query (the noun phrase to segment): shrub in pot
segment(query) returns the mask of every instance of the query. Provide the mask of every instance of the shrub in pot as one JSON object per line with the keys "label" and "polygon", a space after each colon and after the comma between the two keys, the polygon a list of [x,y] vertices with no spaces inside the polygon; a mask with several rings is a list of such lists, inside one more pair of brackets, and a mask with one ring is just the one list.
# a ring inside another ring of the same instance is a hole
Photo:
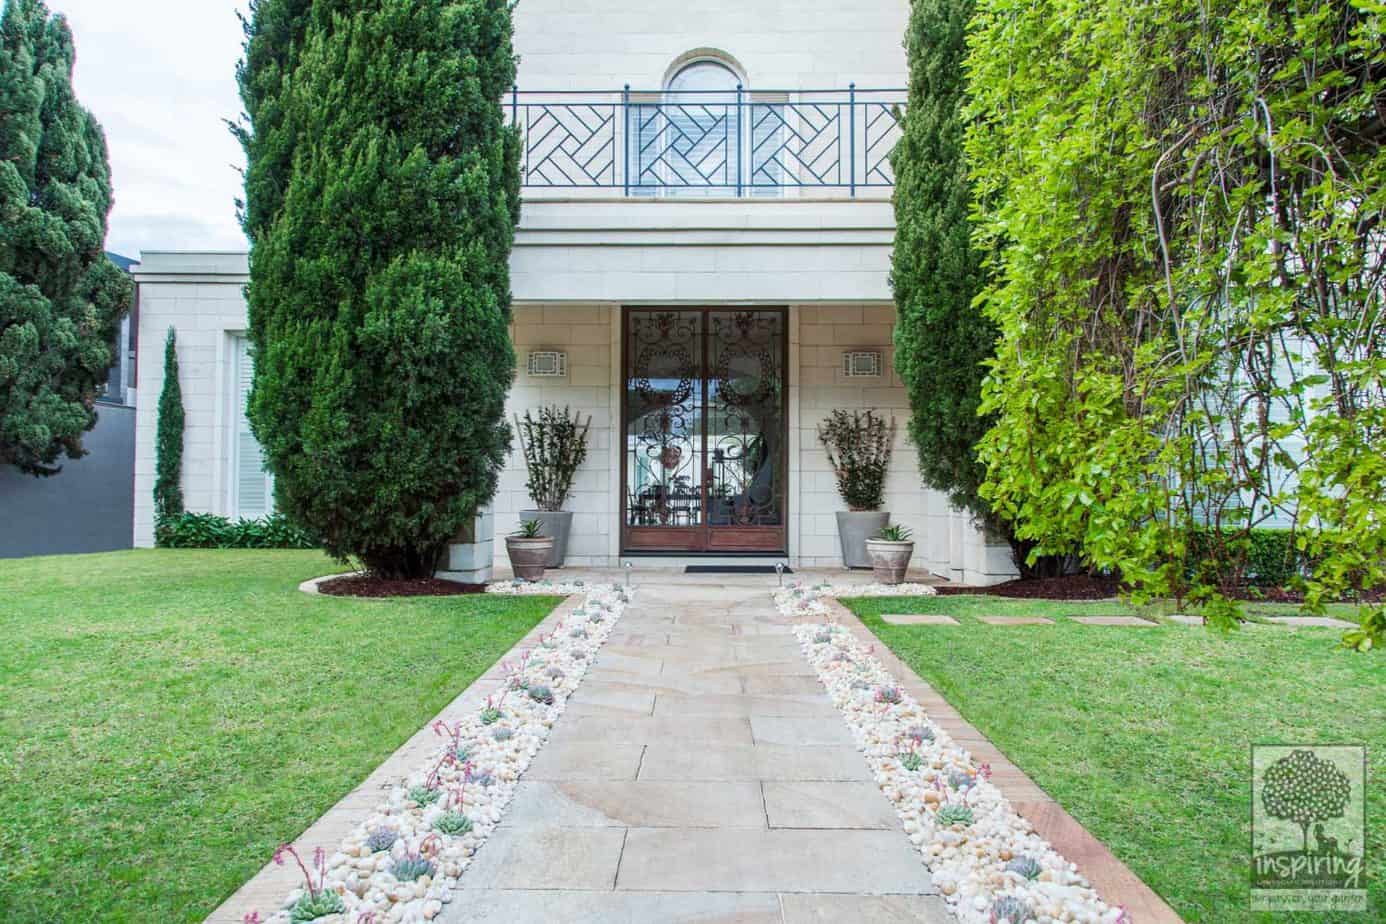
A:
{"label": "shrub in pot", "polygon": [[562,567],[565,560],[573,513],[562,510],[576,474],[586,458],[591,416],[584,423],[580,414],[549,404],[515,419],[528,475],[527,489],[537,509],[521,510],[521,520],[537,520],[543,525],[545,535],[553,538],[553,548],[548,567]]}
{"label": "shrub in pot", "polygon": [[849,568],[872,567],[865,542],[888,525],[890,513],[883,511],[885,485],[896,429],[894,418],[886,420],[871,410],[849,411],[837,409],[819,426],[818,433],[836,478],[839,493],[850,510],[836,514],[843,564]]}
{"label": "shrub in pot", "polygon": [[880,530],[876,535],[866,541],[867,550],[871,560],[874,579],[880,583],[892,585],[902,583],[905,578],[914,548],[910,529],[900,525],[889,525]]}
{"label": "shrub in pot", "polygon": [[536,581],[542,579],[551,556],[554,542],[553,537],[544,535],[542,522],[536,520],[522,521],[520,530],[507,536],[506,543],[507,552],[515,577],[527,581]]}

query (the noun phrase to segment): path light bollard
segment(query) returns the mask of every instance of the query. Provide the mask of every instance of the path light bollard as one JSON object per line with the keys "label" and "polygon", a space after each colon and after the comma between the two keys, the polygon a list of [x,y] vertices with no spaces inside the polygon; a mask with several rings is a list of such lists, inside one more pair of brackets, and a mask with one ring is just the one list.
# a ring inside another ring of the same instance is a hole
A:
{"label": "path light bollard", "polygon": [[777,575],[779,586],[783,588],[783,577],[785,569],[785,564],[782,562],[776,562],[775,568]]}
{"label": "path light bollard", "polygon": [[628,589],[631,585],[631,581],[633,569],[633,563],[628,560],[623,563],[625,571],[625,585]]}

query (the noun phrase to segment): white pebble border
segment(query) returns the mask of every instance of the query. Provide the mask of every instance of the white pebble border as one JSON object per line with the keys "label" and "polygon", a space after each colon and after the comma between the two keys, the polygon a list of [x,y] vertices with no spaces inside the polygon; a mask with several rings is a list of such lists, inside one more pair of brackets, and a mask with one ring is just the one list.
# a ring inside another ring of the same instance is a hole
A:
{"label": "white pebble border", "polygon": [[[316,919],[324,924],[353,924],[364,919],[377,924],[412,924],[437,918],[478,848],[495,828],[516,791],[517,782],[533,759],[631,598],[628,588],[572,582],[504,582],[488,587],[490,593],[510,595],[584,595],[584,601],[563,618],[555,631],[511,664],[511,673],[489,700],[503,716],[489,725],[482,721],[482,709],[452,725],[435,724],[440,744],[426,762],[391,789],[387,797],[326,860],[325,888],[341,895],[346,911]],[[471,831],[452,837],[433,830],[437,819],[455,806],[447,805],[458,791],[465,796],[462,812],[472,820]],[[402,882],[392,873],[397,862],[421,855],[435,865],[435,875]],[[443,795],[431,804],[421,805],[409,798],[411,788],[422,786],[432,775]],[[293,907],[304,895],[303,887],[288,894],[281,909],[267,919],[270,924],[290,923]],[[373,852],[365,842],[373,832],[392,831],[397,838],[387,851]],[[473,776],[466,776],[462,762],[448,763],[455,741],[466,746]],[[530,697],[525,686],[547,686],[554,697],[551,706]],[[490,782],[476,779],[489,772]]]}
{"label": "white pebble border", "polygon": [[[775,592],[776,607],[786,617],[826,616],[823,624],[796,626],[795,633],[835,706],[841,711],[885,796],[894,804],[910,841],[918,847],[937,887],[962,924],[1051,924],[1056,921],[1086,924],[1131,924],[1127,911],[1104,903],[1083,877],[1018,815],[989,777],[991,768],[974,764],[970,754],[929,719],[923,707],[901,687],[866,646],[833,620],[823,600],[829,597],[932,595],[936,592],[926,585],[795,586]],[[1022,922],[993,914],[999,900],[1008,897],[1021,900],[1032,914]],[[974,815],[972,824],[942,824],[937,816],[944,806],[966,806]],[[1006,866],[1020,857],[1036,861],[1040,872],[1032,880]],[[910,772],[901,761],[908,752],[918,753],[920,767]]]}

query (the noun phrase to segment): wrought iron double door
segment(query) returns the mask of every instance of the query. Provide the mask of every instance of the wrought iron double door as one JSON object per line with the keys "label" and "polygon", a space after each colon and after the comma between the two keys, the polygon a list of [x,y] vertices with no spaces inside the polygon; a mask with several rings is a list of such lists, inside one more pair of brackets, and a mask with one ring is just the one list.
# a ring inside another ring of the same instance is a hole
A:
{"label": "wrought iron double door", "polygon": [[787,497],[787,342],[785,309],[735,309],[644,308],[625,310],[623,341],[625,384],[622,412],[623,463],[622,546],[626,551],[743,552],[783,553],[786,549]]}

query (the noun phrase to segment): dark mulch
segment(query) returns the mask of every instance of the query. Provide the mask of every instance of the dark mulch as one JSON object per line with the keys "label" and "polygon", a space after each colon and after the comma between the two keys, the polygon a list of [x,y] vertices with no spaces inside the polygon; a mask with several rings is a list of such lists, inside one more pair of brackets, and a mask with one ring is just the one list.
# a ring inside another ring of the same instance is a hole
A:
{"label": "dark mulch", "polygon": [[394,597],[445,596],[484,593],[486,584],[470,584],[434,578],[397,580],[383,579],[368,575],[354,575],[336,578],[318,585],[318,590],[326,595],[375,598]]}
{"label": "dark mulch", "polygon": [[1121,583],[1116,580],[1083,574],[1054,578],[1032,579],[1019,579],[987,587],[973,587],[954,585],[940,585],[935,588],[941,595],[986,595],[1016,598],[1064,600],[1101,600],[1116,596],[1121,591]]}

